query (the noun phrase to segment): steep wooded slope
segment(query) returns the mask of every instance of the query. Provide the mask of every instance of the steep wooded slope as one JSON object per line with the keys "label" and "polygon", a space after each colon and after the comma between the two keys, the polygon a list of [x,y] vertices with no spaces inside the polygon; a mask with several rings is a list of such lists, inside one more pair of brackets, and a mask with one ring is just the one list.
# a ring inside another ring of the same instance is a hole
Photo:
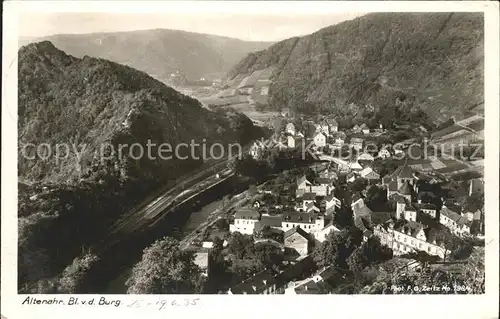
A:
{"label": "steep wooded slope", "polygon": [[483,103],[484,45],[483,14],[466,13],[374,13],[329,27],[307,36],[285,40],[274,45],[266,50],[250,54],[229,72],[229,78],[250,74],[256,70],[275,67],[269,93],[269,103],[276,108],[291,107],[304,111],[321,109],[336,113],[352,103],[357,106],[371,105],[377,109],[393,108],[397,104],[404,101],[408,111],[414,108],[422,108],[434,122],[440,122],[453,116],[460,117],[469,110]]}

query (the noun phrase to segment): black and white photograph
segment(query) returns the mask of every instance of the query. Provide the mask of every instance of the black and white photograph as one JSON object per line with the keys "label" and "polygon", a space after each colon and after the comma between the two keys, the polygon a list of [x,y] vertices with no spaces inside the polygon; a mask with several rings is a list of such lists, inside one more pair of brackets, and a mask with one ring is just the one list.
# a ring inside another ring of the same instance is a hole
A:
{"label": "black and white photograph", "polygon": [[[16,92],[11,92],[16,104],[2,104],[2,121],[14,121],[9,135],[17,154],[2,154],[2,176],[5,158],[18,159],[11,167],[16,179],[1,185],[12,190],[15,211],[6,212],[2,195],[2,214],[14,215],[8,230],[17,232],[13,258],[18,274],[10,273],[21,304],[85,305],[81,296],[97,295],[92,302],[110,308],[124,306],[119,295],[191,295],[200,297],[180,301],[194,304],[205,295],[367,295],[485,295],[488,284],[486,271],[498,269],[498,251],[488,252],[497,265],[487,266],[487,251],[493,240],[498,249],[498,149],[489,149],[487,128],[498,135],[498,116],[488,128],[488,116],[498,113],[498,99],[486,103],[487,79],[486,12],[477,10],[400,12],[373,10],[297,12],[227,10],[211,11],[86,12],[51,10],[18,12],[16,42]],[[496,198],[486,198],[488,188]],[[260,6],[259,1],[245,4]]]}

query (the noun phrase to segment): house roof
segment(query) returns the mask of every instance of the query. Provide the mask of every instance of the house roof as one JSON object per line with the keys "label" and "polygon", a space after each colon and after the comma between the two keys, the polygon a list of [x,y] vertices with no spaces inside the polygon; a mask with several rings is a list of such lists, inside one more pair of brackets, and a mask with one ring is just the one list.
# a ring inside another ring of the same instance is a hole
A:
{"label": "house roof", "polygon": [[352,203],[354,203],[360,199],[364,198],[360,195],[361,194],[356,193],[354,195],[353,193],[352,199]]}
{"label": "house roof", "polygon": [[302,197],[302,200],[315,200],[316,198],[316,193],[308,192],[306,193],[304,193]]}
{"label": "house roof", "polygon": [[314,213],[310,213],[300,212],[291,211],[283,214],[282,219],[283,222],[304,223],[309,224],[313,224],[315,223],[317,218],[315,214]]}
{"label": "house roof", "polygon": [[330,185],[334,182],[333,181],[331,178],[327,178],[322,177],[318,178],[317,177],[316,182],[319,184],[326,184]]}
{"label": "house roof", "polygon": [[446,206],[443,206],[441,209],[441,214],[447,217],[456,222],[462,217],[460,214],[452,210]]}
{"label": "house roof", "polygon": [[346,138],[346,134],[344,132],[340,131],[338,132],[334,132],[332,133],[332,137],[336,139],[339,138],[343,140]]}
{"label": "house roof", "polygon": [[353,169],[363,169],[363,168],[357,161],[355,162],[350,163],[350,168]]}
{"label": "house roof", "polygon": [[293,127],[294,129],[295,127],[296,126],[292,123],[287,123],[286,127],[289,128]]}
{"label": "house roof", "polygon": [[365,179],[377,180],[380,179],[380,175],[377,173],[373,171],[369,173],[364,176]]}
{"label": "house roof", "polygon": [[231,293],[236,294],[259,294],[269,287],[275,284],[275,280],[271,271],[265,270],[247,279],[236,285],[231,288]]}
{"label": "house roof", "polygon": [[338,126],[338,125],[337,121],[333,118],[330,118],[326,119],[327,124],[331,126]]}
{"label": "house roof", "polygon": [[298,226],[295,227],[289,230],[284,233],[284,238],[287,238],[296,233],[300,235],[307,240],[309,240],[308,234],[301,228]]}
{"label": "house roof", "polygon": [[424,229],[424,225],[420,223],[416,222],[403,220],[399,220],[394,227],[394,229],[400,232],[407,234],[409,233],[412,237],[416,237],[417,233]]}
{"label": "house roof", "polygon": [[282,217],[280,216],[262,216],[260,220],[256,225],[259,224],[262,226],[279,227],[281,227]]}
{"label": "house roof", "polygon": [[309,211],[311,209],[316,208],[318,210],[320,209],[317,207],[316,206],[314,203],[308,203],[306,206],[306,210]]}
{"label": "house roof", "polygon": [[426,203],[421,203],[419,204],[414,204],[417,208],[421,209],[432,210],[436,210],[436,206],[434,204]]}
{"label": "house roof", "polygon": [[360,175],[363,177],[364,177],[371,173],[375,173],[377,176],[379,175],[375,172],[373,170],[371,167],[368,167],[364,168],[364,169],[360,171]]}
{"label": "house roof", "polygon": [[395,191],[399,190],[397,188],[397,182],[395,181],[391,181],[388,185],[389,192],[390,191]]}
{"label": "house roof", "polygon": [[374,157],[368,153],[364,153],[360,155],[359,154],[358,161],[361,160],[373,161],[374,159]]}
{"label": "house roof", "polygon": [[203,268],[207,268],[208,266],[209,253],[207,252],[196,252],[195,255],[194,263],[203,269]]}
{"label": "house roof", "polygon": [[325,134],[321,133],[323,132],[318,132],[314,135],[313,139],[314,137],[314,139],[320,135],[326,138]]}
{"label": "house roof", "polygon": [[237,219],[253,219],[258,220],[260,217],[260,213],[255,209],[251,207],[244,207],[236,210],[234,217]]}
{"label": "house roof", "polygon": [[351,143],[362,143],[363,141],[363,139],[362,138],[358,138],[352,137],[350,140]]}
{"label": "house roof", "polygon": [[324,290],[320,285],[312,280],[309,280],[309,281],[294,288],[296,294],[321,294]]}
{"label": "house roof", "polygon": [[386,211],[384,212],[373,212],[371,216],[371,221],[373,225],[381,224],[387,221],[393,217],[395,215],[394,212],[390,212]]}
{"label": "house roof", "polygon": [[[399,203],[403,203],[406,204],[407,201],[406,198],[401,195],[397,193],[390,195],[390,199]],[[396,183],[395,181],[394,183]]]}
{"label": "house roof", "polygon": [[323,199],[326,201],[330,201],[334,199],[335,197],[333,193],[333,192],[331,193]]}
{"label": "house roof", "polygon": [[413,172],[409,165],[408,166],[407,159],[404,164],[395,170],[391,175],[391,177],[396,178],[413,178]]}
{"label": "house roof", "polygon": [[304,182],[306,182],[307,185],[307,183],[311,184],[310,183],[307,179],[305,175],[300,176],[302,177],[297,178],[297,185],[302,184]]}
{"label": "house roof", "polygon": [[412,191],[412,190],[410,185],[408,181],[404,182],[398,190],[398,192],[404,195],[411,195]]}

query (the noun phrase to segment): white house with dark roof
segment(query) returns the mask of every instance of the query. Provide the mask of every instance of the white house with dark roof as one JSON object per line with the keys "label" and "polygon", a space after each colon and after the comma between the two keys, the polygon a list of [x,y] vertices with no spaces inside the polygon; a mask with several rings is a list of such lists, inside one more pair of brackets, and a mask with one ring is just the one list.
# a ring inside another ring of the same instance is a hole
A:
{"label": "white house with dark roof", "polygon": [[378,153],[377,157],[384,159],[386,159],[392,156],[392,155],[391,151],[387,148],[382,148]]}
{"label": "white house with dark roof", "polygon": [[368,126],[364,123],[359,127],[360,129],[363,133],[364,134],[369,134],[370,132],[370,130]]}
{"label": "white house with dark roof", "polygon": [[365,153],[360,154],[357,159],[357,161],[365,161],[369,162],[374,161],[374,157],[370,154],[365,152]]}
{"label": "white house with dark roof", "polygon": [[310,193],[314,194],[314,197],[323,197],[327,196],[334,191],[335,187],[333,185],[333,179],[329,178],[323,178],[321,177],[316,179],[314,184],[307,180],[306,176],[302,176],[298,178],[296,183],[297,187],[296,192],[296,197],[304,196],[305,193]]}
{"label": "white house with dark roof", "polygon": [[276,285],[276,281],[274,276],[272,272],[268,270],[264,270],[260,272],[236,285],[229,289],[228,294],[232,295],[235,294],[275,294],[277,289]]}
{"label": "white house with dark roof", "polygon": [[234,217],[234,224],[230,224],[230,232],[238,232],[249,235],[253,234],[256,222],[259,222],[261,216],[259,212],[255,208],[251,207],[244,207],[236,210]]}
{"label": "white house with dark roof", "polygon": [[326,136],[329,136],[330,134],[330,128],[327,122],[325,121],[320,121],[320,122],[316,124],[316,132],[318,133],[322,133]]}
{"label": "white house with dark roof", "polygon": [[329,127],[329,129],[330,133],[337,132],[338,130],[338,125],[337,121],[333,118],[329,118],[325,120],[327,121],[326,122]]}
{"label": "white house with dark roof", "polygon": [[443,243],[436,238],[436,233],[434,229],[424,227],[421,223],[404,220],[398,220],[394,221],[391,219],[386,222],[375,226],[373,234],[379,238],[381,243],[382,244],[392,249],[395,255],[399,255],[419,251],[423,251],[431,255],[435,255],[443,258],[451,252],[446,249]]}
{"label": "white house with dark roof", "polygon": [[332,232],[338,232],[341,230],[338,228],[331,223],[322,229],[313,233],[315,239],[321,242],[325,241],[327,236]]}
{"label": "white house with dark roof", "polygon": [[353,137],[350,141],[350,146],[355,149],[359,151],[360,150],[363,148],[363,144],[364,140],[360,138],[358,138]]}
{"label": "white house with dark roof", "polygon": [[314,145],[318,147],[322,147],[326,146],[326,136],[324,133],[320,132],[317,132],[313,138],[313,141]]}
{"label": "white house with dark roof", "polygon": [[299,255],[304,256],[309,254],[310,245],[310,241],[308,233],[300,227],[295,227],[288,230],[284,233],[284,247],[295,250]]}
{"label": "white house with dark roof", "polygon": [[354,194],[352,198],[351,204],[351,208],[353,212],[353,218],[355,226],[363,232],[365,232],[367,229],[365,222],[371,222],[372,210],[365,205],[364,198],[358,194]]}
{"label": "white house with dark roof", "polygon": [[286,231],[298,226],[308,233],[319,231],[325,227],[325,221],[323,217],[313,213],[300,212],[290,211],[292,212],[287,212],[282,215],[282,230],[286,232]]}
{"label": "white house with dark roof", "polygon": [[444,203],[442,209],[441,207],[439,222],[448,228],[454,233],[458,235],[470,234],[470,228],[473,222],[466,217],[467,216],[462,216],[458,211],[448,207]]}
{"label": "white house with dark roof", "polygon": [[359,172],[359,174],[362,178],[370,180],[378,180],[380,179],[380,175],[374,171],[371,167],[367,167],[365,168]]}
{"label": "white house with dark roof", "polygon": [[293,123],[289,123],[286,125],[285,132],[292,135],[293,137],[296,133],[295,125]]}
{"label": "white house with dark roof", "polygon": [[433,218],[437,218],[437,212],[436,207],[434,204],[428,203],[423,203],[420,201],[417,203],[412,205],[414,205],[420,211]]}
{"label": "white house with dark roof", "polygon": [[412,168],[407,164],[407,159],[404,164],[398,168],[390,175],[383,178],[383,183],[387,188],[387,195],[388,199],[391,195],[398,193],[408,198],[411,203],[413,192],[413,186],[415,182],[415,179]]}
{"label": "white house with dark roof", "polygon": [[337,198],[335,197],[333,192],[321,200],[321,204],[325,211],[325,213],[334,213],[336,210],[336,208],[340,208],[341,206],[341,201]]}
{"label": "white house with dark roof", "polygon": [[296,139],[294,136],[287,136],[287,144],[288,148],[295,148],[297,144],[296,143],[297,140]]}

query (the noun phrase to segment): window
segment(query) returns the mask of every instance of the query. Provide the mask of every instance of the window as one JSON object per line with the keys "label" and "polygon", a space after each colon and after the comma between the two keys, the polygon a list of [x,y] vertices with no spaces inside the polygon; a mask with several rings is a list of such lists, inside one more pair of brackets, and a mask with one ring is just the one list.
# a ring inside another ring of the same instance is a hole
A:
{"label": "window", "polygon": [[286,224],[287,229],[289,226],[289,224]]}
{"label": "window", "polygon": [[405,236],[404,240],[405,244],[407,242],[407,238]]}

